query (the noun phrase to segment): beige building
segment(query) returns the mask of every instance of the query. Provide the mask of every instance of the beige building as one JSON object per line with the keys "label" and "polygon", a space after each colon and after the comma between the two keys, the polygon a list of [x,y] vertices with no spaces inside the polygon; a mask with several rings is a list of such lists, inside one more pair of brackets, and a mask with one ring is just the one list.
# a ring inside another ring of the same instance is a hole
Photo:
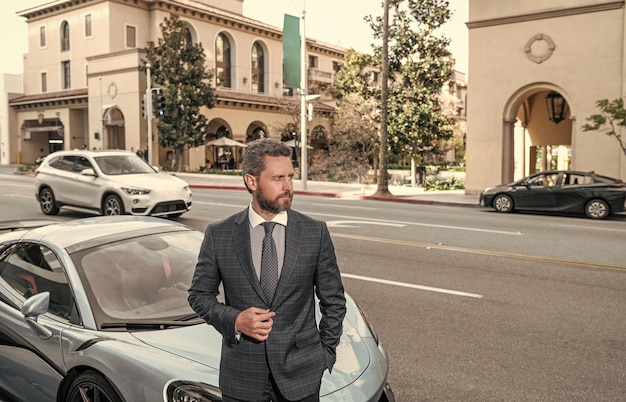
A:
{"label": "beige building", "polygon": [[[616,139],[598,132],[582,132],[587,117],[599,112],[594,103],[601,99],[613,100],[625,96],[626,64],[624,58],[626,39],[624,1],[594,0],[521,0],[513,1],[491,0],[469,0],[469,87],[467,110],[468,129],[467,140],[467,170],[466,193],[474,194],[491,185],[512,181],[533,172],[553,168],[566,168],[589,171],[626,179],[626,159]],[[565,100],[563,120],[556,123],[549,119],[547,102]]]}
{"label": "beige building", "polygon": [[[291,122],[295,132],[299,131],[299,97],[287,94],[283,85],[281,29],[242,16],[244,0],[132,0],[57,0],[17,13],[28,22],[28,53],[24,55],[23,94],[10,94],[8,163],[33,163],[37,157],[57,150],[86,147],[90,149],[116,148],[141,151],[147,148],[148,128],[147,120],[142,117],[141,100],[148,86],[147,77],[140,69],[148,41],[157,42],[161,32],[159,24],[173,13],[185,23],[189,40],[203,44],[207,67],[215,72],[216,106],[204,112],[210,120],[211,132],[206,142],[224,136],[243,143],[262,136],[281,138],[281,129]],[[323,103],[330,100],[325,94],[343,57],[344,49],[307,39],[307,68],[309,92],[323,94],[314,103],[313,121],[308,122],[309,142],[315,148],[322,147],[331,128],[329,116],[333,108]],[[188,150],[185,159],[185,168],[196,169],[232,151],[235,161],[242,155],[239,148],[205,146]],[[156,124],[153,119],[152,162],[167,167],[172,157],[171,150],[158,148]]]}

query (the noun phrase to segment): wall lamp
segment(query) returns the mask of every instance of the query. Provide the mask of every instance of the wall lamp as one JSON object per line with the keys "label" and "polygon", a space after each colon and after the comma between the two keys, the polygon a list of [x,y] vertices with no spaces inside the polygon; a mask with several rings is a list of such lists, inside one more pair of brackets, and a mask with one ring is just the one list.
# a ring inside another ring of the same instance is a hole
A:
{"label": "wall lamp", "polygon": [[556,124],[564,120],[567,114],[569,108],[567,102],[559,92],[552,91],[547,94],[546,98],[546,103],[548,114],[549,119]]}

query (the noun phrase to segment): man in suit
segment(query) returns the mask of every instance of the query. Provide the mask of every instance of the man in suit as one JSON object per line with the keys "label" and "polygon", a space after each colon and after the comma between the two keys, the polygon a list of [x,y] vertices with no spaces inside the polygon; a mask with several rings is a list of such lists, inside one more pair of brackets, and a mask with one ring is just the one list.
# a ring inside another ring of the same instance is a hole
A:
{"label": "man in suit", "polygon": [[[252,142],[247,149],[242,164],[243,180],[253,199],[248,208],[224,220],[207,227],[189,293],[189,303],[196,313],[223,335],[220,371],[220,387],[225,401],[318,401],[322,375],[326,369],[331,370],[335,360],[345,314],[345,296],[333,246],[326,224],[292,210],[294,168],[291,159],[291,149],[277,140],[265,138]],[[263,271],[269,272],[268,266],[277,266],[277,285],[267,290]],[[315,317],[315,295],[319,300],[321,319],[318,326]],[[218,301],[220,283],[224,292],[224,303]],[[263,242],[274,240],[267,254]],[[274,264],[265,263],[266,255],[273,255]],[[269,224],[271,234],[266,235],[267,222],[275,222]]]}

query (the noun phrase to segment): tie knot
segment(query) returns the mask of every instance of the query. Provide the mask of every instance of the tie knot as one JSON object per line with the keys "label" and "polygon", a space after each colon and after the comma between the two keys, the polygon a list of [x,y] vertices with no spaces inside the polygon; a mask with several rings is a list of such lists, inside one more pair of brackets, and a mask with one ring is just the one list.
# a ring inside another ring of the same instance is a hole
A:
{"label": "tie knot", "polygon": [[276,222],[265,222],[261,224],[264,226],[266,236],[267,235],[271,235],[273,231],[273,229],[276,224]]}

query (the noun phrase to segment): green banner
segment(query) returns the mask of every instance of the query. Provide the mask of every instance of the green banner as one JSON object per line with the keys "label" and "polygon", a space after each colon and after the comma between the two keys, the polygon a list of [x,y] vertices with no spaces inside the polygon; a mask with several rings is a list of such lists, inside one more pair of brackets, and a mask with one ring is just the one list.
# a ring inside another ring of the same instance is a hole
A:
{"label": "green banner", "polygon": [[297,17],[285,14],[284,16],[283,39],[283,75],[284,85],[287,87],[296,88],[300,88],[301,72],[301,44],[299,23],[300,19]]}

